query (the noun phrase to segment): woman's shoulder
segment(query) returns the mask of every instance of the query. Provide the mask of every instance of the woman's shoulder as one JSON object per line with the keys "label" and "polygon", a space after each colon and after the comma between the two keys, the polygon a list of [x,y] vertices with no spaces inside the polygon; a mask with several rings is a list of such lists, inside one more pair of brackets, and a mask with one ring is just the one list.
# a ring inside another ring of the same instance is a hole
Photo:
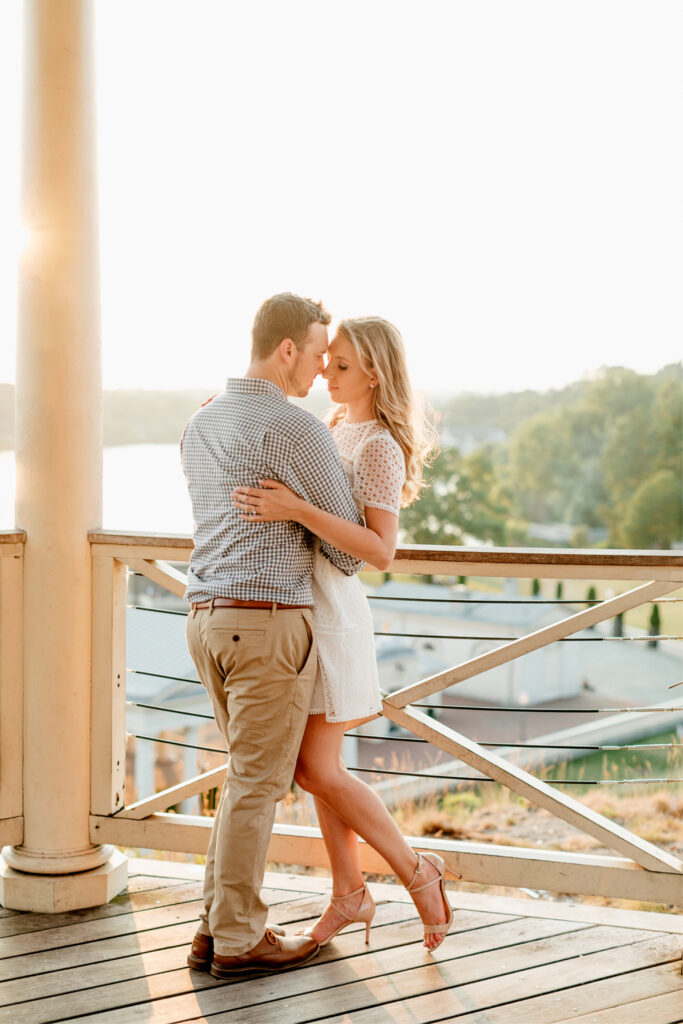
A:
{"label": "woman's shoulder", "polygon": [[393,476],[404,478],[405,474],[405,459],[404,454],[400,446],[389,430],[381,424],[377,424],[377,428],[367,434],[356,451],[355,465],[361,472],[384,475],[388,472]]}
{"label": "woman's shoulder", "polygon": [[402,452],[400,446],[389,429],[378,421],[373,421],[367,433],[363,438],[362,447],[364,449],[371,447],[378,450],[384,449],[385,450]]}

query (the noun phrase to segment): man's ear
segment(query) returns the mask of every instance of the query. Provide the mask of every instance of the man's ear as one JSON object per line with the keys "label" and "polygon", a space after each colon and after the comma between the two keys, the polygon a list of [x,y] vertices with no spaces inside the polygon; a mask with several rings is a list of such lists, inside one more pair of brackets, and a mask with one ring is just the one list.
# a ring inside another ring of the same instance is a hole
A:
{"label": "man's ear", "polygon": [[286,364],[290,364],[295,360],[297,351],[295,344],[291,338],[284,338],[280,343],[278,350],[282,359]]}

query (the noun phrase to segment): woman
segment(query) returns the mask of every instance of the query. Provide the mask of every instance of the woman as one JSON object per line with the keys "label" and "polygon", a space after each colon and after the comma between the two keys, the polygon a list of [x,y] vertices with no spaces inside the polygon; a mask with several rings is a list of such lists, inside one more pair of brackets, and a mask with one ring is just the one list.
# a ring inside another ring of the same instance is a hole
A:
{"label": "woman", "polygon": [[[375,906],[361,875],[358,842],[359,835],[383,856],[410,892],[423,922],[425,947],[432,951],[442,942],[453,918],[444,887],[445,864],[437,854],[414,854],[376,792],[347,771],[340,756],[343,733],[377,716],[381,708],[371,614],[359,579],[343,575],[317,549],[313,571],[314,619],[318,647],[319,669],[309,717],[295,772],[296,784],[312,794],[332,871],[333,893],[330,904],[309,932],[322,946],[353,921],[365,921],[367,942]],[[318,537],[382,570],[388,568],[396,549],[399,508],[411,504],[420,491],[423,466],[433,447],[410,387],[401,333],[390,323],[376,316],[342,320],[330,347],[328,364],[323,374],[336,409],[329,422],[365,526],[356,525],[312,506],[277,481],[259,481],[263,489],[238,487],[232,497],[247,521],[295,520]]]}

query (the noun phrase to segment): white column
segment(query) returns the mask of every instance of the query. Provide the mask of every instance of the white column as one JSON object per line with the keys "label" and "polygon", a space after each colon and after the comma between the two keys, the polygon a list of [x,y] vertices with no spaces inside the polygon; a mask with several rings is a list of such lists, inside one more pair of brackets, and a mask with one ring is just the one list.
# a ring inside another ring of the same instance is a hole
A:
{"label": "white column", "polygon": [[125,885],[125,860],[111,848],[93,845],[89,839],[91,643],[91,564],[88,531],[102,524],[102,430],[97,203],[95,148],[93,40],[93,0],[25,0],[23,129],[22,214],[29,239],[20,264],[16,431],[17,481],[16,522],[27,531],[24,591],[24,843],[4,851],[0,896],[7,905],[26,909],[63,910],[102,903]]}

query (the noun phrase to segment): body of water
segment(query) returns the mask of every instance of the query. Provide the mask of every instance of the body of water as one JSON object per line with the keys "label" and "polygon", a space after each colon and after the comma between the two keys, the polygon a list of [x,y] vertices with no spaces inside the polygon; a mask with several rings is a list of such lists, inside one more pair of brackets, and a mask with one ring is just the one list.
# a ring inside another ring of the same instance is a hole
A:
{"label": "body of water", "polygon": [[[177,445],[160,445],[149,444],[105,448],[103,463],[104,470],[103,493],[103,528],[123,531],[191,534],[193,529],[191,509]],[[14,527],[15,467],[14,451],[0,452],[0,530]]]}

